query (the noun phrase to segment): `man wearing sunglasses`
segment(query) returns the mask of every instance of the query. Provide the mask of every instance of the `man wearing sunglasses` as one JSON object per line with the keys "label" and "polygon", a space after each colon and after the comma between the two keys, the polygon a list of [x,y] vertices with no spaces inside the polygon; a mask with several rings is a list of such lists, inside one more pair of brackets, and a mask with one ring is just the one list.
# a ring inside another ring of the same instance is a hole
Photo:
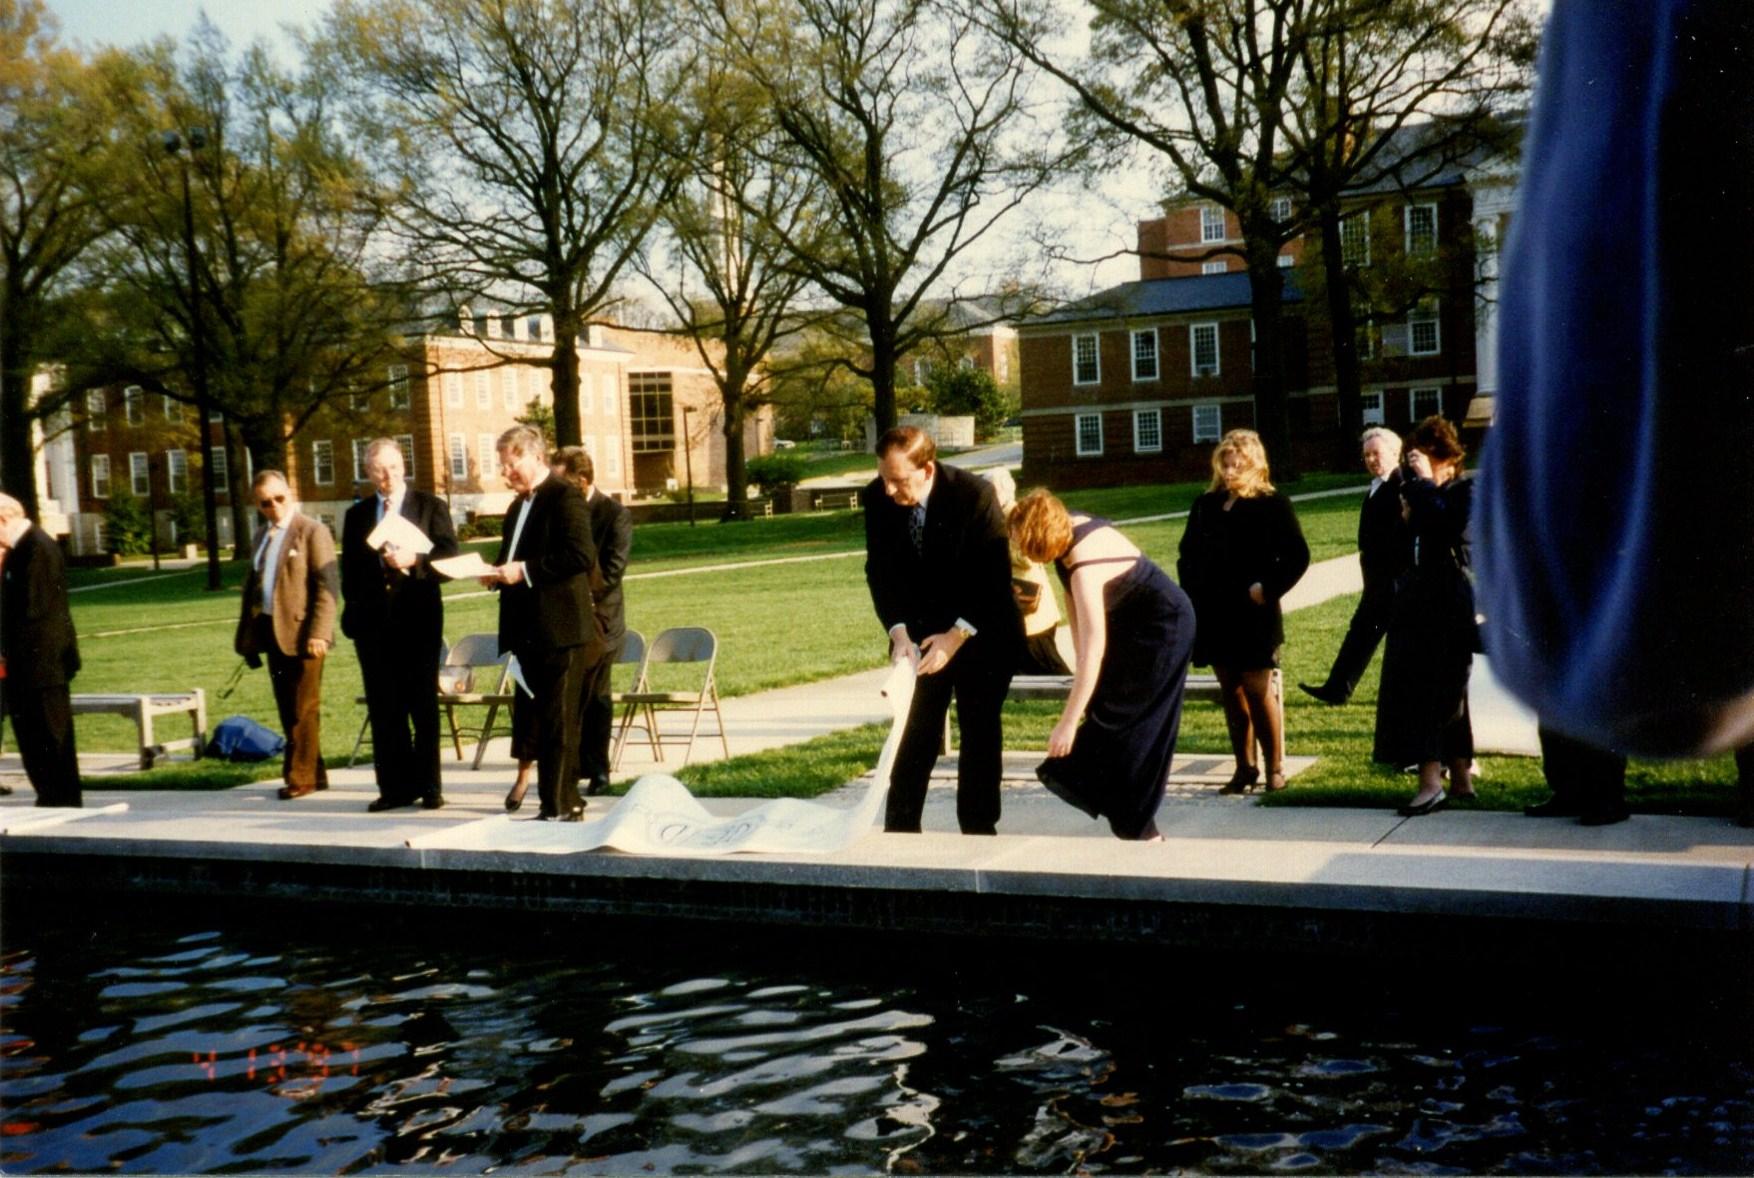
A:
{"label": "man wearing sunglasses", "polygon": [[252,482],[256,501],[267,526],[257,539],[243,590],[242,615],[233,646],[252,668],[266,658],[280,720],[286,737],[282,799],[294,799],[328,787],[320,740],[320,696],[322,669],[333,638],[337,609],[339,577],[334,540],[325,526],[300,514],[295,498],[282,472],[265,468]]}

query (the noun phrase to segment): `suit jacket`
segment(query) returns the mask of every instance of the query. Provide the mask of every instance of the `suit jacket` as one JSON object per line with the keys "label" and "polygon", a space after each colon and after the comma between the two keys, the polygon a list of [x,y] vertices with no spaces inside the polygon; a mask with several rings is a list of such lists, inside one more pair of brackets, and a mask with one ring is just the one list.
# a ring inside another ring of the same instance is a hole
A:
{"label": "suit jacket", "polygon": [[63,559],[58,543],[34,523],[23,533],[16,546],[7,553],[0,574],[0,655],[6,659],[6,684],[13,693],[69,683],[81,667],[69,604]]}
{"label": "suit jacket", "polygon": [[592,538],[596,553],[597,564],[590,581],[594,608],[604,640],[611,649],[617,649],[626,632],[622,579],[628,563],[632,537],[632,517],[628,509],[613,497],[596,490],[588,501]]}
{"label": "suit jacket", "polygon": [[927,502],[923,555],[916,553],[908,528],[912,509],[897,505],[886,495],[880,477],[866,486],[860,496],[865,515],[867,546],[866,578],[878,618],[886,630],[904,623],[913,642],[950,629],[959,617],[974,627],[990,657],[1009,660],[1023,640],[1022,620],[1011,587],[1011,563],[1006,527],[990,482],[976,475],[939,462]]}
{"label": "suit jacket", "polygon": [[1362,504],[1358,530],[1358,545],[1362,572],[1366,582],[1392,584],[1412,563],[1412,534],[1402,515],[1400,470],[1395,470]]}
{"label": "suit jacket", "polygon": [[598,561],[590,529],[590,513],[583,495],[568,481],[550,474],[535,490],[517,553],[510,551],[520,507],[515,499],[506,515],[496,565],[516,559],[525,563],[525,579],[516,585],[501,585],[498,637],[501,650],[586,646],[599,651],[602,641],[593,609],[589,578]]}
{"label": "suit jacket", "polygon": [[392,631],[399,636],[426,643],[435,650],[442,639],[443,613],[441,595],[443,580],[431,567],[431,560],[457,555],[458,545],[447,504],[436,496],[410,487],[406,490],[398,513],[421,529],[434,542],[432,552],[419,556],[406,573],[391,569],[365,541],[377,525],[378,499],[376,492],[349,508],[344,518],[340,562],[340,575],[344,606],[341,618],[342,633],[355,640]]}
{"label": "suit jacket", "polygon": [[[337,608],[339,578],[334,541],[324,524],[296,512],[288,523],[288,534],[280,548],[271,609],[274,639],[280,653],[292,657],[302,656],[310,639],[320,639],[333,643]],[[261,614],[261,574],[256,570],[253,549],[250,570],[244,582],[242,612],[233,647],[248,660],[267,652],[258,649],[253,621]]]}

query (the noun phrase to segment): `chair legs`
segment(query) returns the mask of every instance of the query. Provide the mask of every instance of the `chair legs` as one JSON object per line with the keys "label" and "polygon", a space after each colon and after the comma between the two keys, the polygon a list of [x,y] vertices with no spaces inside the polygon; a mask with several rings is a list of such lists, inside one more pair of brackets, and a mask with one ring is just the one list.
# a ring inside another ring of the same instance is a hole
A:
{"label": "chair legs", "polygon": [[369,731],[370,717],[368,712],[362,723],[356,740],[349,757],[347,764],[350,769],[357,762],[361,749],[369,738]]}

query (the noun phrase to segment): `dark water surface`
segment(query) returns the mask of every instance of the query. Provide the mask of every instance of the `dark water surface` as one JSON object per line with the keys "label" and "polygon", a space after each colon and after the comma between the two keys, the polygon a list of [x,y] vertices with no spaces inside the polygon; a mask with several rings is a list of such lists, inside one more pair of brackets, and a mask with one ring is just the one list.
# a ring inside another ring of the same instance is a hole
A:
{"label": "dark water surface", "polygon": [[809,934],[757,937],[733,928],[569,924],[545,933],[461,919],[452,927],[341,913],[296,919],[269,907],[255,920],[172,909],[104,914],[99,936],[90,911],[10,915],[0,967],[0,1170],[103,1172],[474,1172],[907,1174],[1194,1171],[1744,1173],[1754,1169],[1754,1069],[1744,995],[1620,993],[1605,978],[1587,1013],[1505,998],[1546,988],[1540,977],[1430,977],[1355,969],[1348,979],[1309,964],[1220,975],[1198,959],[1083,949],[1035,953]]}

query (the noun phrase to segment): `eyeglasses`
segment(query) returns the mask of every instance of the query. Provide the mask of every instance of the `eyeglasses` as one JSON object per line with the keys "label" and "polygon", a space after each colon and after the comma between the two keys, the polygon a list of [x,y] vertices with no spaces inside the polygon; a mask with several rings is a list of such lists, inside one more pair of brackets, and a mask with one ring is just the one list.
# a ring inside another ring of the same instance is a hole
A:
{"label": "eyeglasses", "polygon": [[266,509],[275,504],[284,504],[287,500],[287,496],[283,494],[263,498],[259,500],[259,507]]}

